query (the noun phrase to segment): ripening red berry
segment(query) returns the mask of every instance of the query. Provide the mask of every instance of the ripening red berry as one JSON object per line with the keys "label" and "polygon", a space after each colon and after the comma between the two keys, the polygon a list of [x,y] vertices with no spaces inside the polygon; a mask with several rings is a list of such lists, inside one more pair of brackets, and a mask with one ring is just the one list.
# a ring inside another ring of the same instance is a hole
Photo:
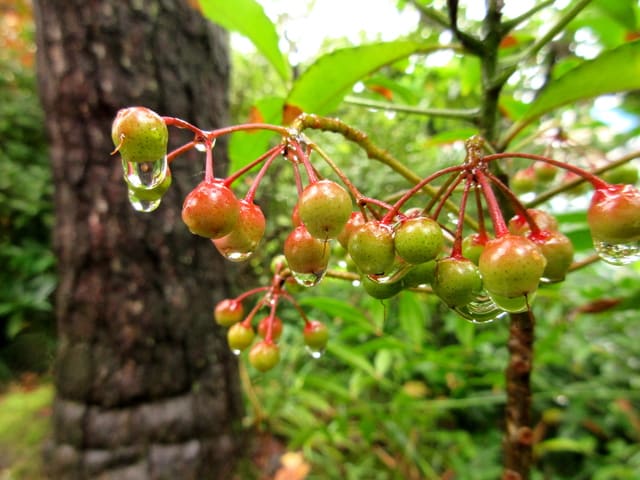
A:
{"label": "ripening red berry", "polygon": [[341,246],[346,249],[348,248],[348,243],[350,239],[353,232],[358,228],[365,223],[365,218],[361,211],[356,211],[351,213],[350,217],[344,227],[341,233],[336,237]]}
{"label": "ripening red berry", "polygon": [[275,340],[279,339],[282,333],[283,327],[283,323],[281,319],[277,316],[266,316],[261,319],[258,324],[258,335],[263,338],[267,338],[267,333],[269,329],[269,323],[271,323],[271,339]]}
{"label": "ripening red berry", "polygon": [[255,251],[264,234],[266,224],[264,215],[260,207],[252,202],[248,202],[244,199],[239,200],[239,217],[234,227],[231,232],[223,237],[212,240],[219,252],[226,258],[232,261],[242,261],[248,259]]}
{"label": "ripening red berry", "polygon": [[610,185],[606,188],[599,188],[594,193],[587,214],[588,223],[594,240],[614,244],[633,242],[640,239],[640,192],[633,185]]}
{"label": "ripening red berry", "polygon": [[242,303],[234,299],[224,299],[217,303],[214,310],[214,319],[220,326],[228,327],[242,320],[244,316],[244,309]]}
{"label": "ripening red berry", "polygon": [[567,236],[558,231],[552,231],[544,230],[528,236],[540,249],[546,260],[546,265],[543,274],[543,278],[550,282],[563,281],[573,261],[574,250],[573,245]]}
{"label": "ripening red berry", "polygon": [[306,274],[317,274],[325,271],[328,264],[330,253],[329,245],[324,241],[314,237],[309,233],[305,225],[300,225],[291,232],[285,241],[284,246],[284,253],[290,269],[295,272]]}
{"label": "ripening red berry", "polygon": [[350,217],[352,210],[352,202],[349,193],[337,183],[329,180],[321,180],[310,184],[303,190],[298,201],[299,215],[301,220],[305,225],[310,234],[316,238],[324,240],[334,238],[340,234]]}
{"label": "ripening red berry", "polygon": [[[527,212],[537,226],[539,230],[543,230],[554,231],[558,230],[558,223],[556,218],[546,211],[538,209],[527,209]],[[526,235],[530,232],[531,228],[525,216],[521,214],[517,214],[510,219],[508,225],[510,233],[517,235]]]}
{"label": "ripening red berry", "polygon": [[509,184],[514,193],[521,194],[531,192],[535,190],[537,183],[535,172],[532,167],[528,167],[517,171],[511,178]]}
{"label": "ripening red berry", "polygon": [[230,233],[236,225],[240,212],[240,205],[234,193],[220,181],[203,181],[191,191],[184,200],[182,211],[182,219],[192,233],[208,238],[220,238]]}
{"label": "ripening red berry", "polygon": [[479,259],[479,268],[482,278],[484,287],[488,292],[510,298],[528,295],[536,290],[546,266],[546,260],[539,247],[528,238],[511,234],[505,235],[488,241]]}
{"label": "ripening red berry", "polygon": [[305,344],[310,350],[320,352],[324,350],[328,342],[329,334],[327,327],[324,323],[316,320],[311,320],[306,323],[303,331],[303,335]]}

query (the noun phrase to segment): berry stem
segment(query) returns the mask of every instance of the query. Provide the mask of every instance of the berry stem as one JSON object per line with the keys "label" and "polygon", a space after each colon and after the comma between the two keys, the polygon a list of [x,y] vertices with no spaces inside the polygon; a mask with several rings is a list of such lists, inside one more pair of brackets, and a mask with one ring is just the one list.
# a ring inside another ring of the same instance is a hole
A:
{"label": "berry stem", "polygon": [[207,132],[207,138],[213,139],[236,132],[242,131],[265,130],[272,131],[278,133],[284,137],[290,136],[291,132],[289,128],[277,125],[262,123],[246,123],[222,128]]}
{"label": "berry stem", "polygon": [[492,183],[493,182],[501,191],[512,205],[516,213],[524,218],[530,228],[532,235],[536,236],[540,234],[540,228],[529,213],[526,207],[521,203],[519,199],[508,186],[503,183],[499,178],[488,171],[484,172]]}
{"label": "berry stem", "polygon": [[272,287],[266,286],[262,286],[250,290],[243,293],[237,296],[234,300],[240,302],[252,295],[269,290]]}
{"label": "berry stem", "polygon": [[482,198],[481,193],[478,188],[474,189],[475,194],[477,215],[478,221],[478,233],[481,239],[485,242],[488,238],[484,214],[484,211],[482,203]]}
{"label": "berry stem", "polygon": [[437,220],[447,200],[452,194],[464,178],[464,175],[458,174],[454,179],[454,181],[448,185],[447,184],[446,190],[442,191],[442,196],[436,206],[435,210],[429,215],[435,220]]}
{"label": "berry stem", "polygon": [[205,164],[205,178],[204,176],[206,182],[210,182],[214,180],[214,167],[213,146],[213,142],[207,139],[205,142],[206,151]]}
{"label": "berry stem", "polygon": [[[389,223],[397,214],[402,205],[428,184],[439,177],[452,172],[459,172],[465,169],[465,166],[461,165],[456,165],[442,169],[424,178],[413,187],[405,192],[401,198],[397,200],[390,211],[383,217],[382,222],[385,223]],[[437,193],[439,192],[434,192],[434,197]]]}
{"label": "berry stem", "polygon": [[295,141],[292,144],[295,150],[296,154],[303,164],[306,170],[309,182],[310,183],[314,183],[318,181],[318,175],[310,161],[307,152],[305,152],[299,142]]}
{"label": "berry stem", "polygon": [[234,182],[243,175],[262,162],[266,159],[271,160],[274,158],[284,150],[284,145],[280,144],[270,149],[259,157],[245,166],[239,169],[227,177],[224,182],[224,186],[230,187],[233,182]]}
{"label": "berry stem", "polygon": [[331,168],[336,174],[347,188],[356,200],[358,203],[363,197],[362,193],[355,186],[346,175],[330,157],[321,147],[314,143],[310,143],[310,148],[316,151]]}
{"label": "berry stem", "polygon": [[267,321],[267,330],[264,339],[265,342],[269,344],[273,343],[273,328],[274,322],[276,315],[277,306],[279,298],[279,294],[274,292],[271,301],[270,312]]}
{"label": "berry stem", "polygon": [[264,176],[273,162],[278,156],[281,152],[282,148],[278,149],[274,149],[271,155],[267,158],[262,167],[254,179],[252,183],[245,196],[245,200],[250,203],[253,203],[255,196],[257,190]]}
{"label": "berry stem", "polygon": [[191,149],[195,146],[197,142],[194,140],[189,142],[188,142],[170,152],[167,156],[167,161],[170,165],[172,161],[180,155],[186,152]]}
{"label": "berry stem", "polygon": [[484,196],[489,214],[492,221],[494,232],[496,237],[501,237],[509,233],[508,229],[495,194],[485,173],[480,169],[476,169],[474,172],[476,178],[481,187],[483,196]]}
{"label": "berry stem", "polygon": [[566,162],[555,160],[541,155],[525,153],[497,153],[484,156],[482,161],[487,162],[505,158],[523,158],[542,162],[553,165],[576,174],[583,178],[587,181],[591,183],[594,188],[598,189],[607,187],[608,183],[595,175],[581,168]]}
{"label": "berry stem", "polygon": [[453,245],[450,256],[454,258],[462,258],[462,239],[464,227],[464,218],[470,189],[475,186],[472,175],[467,173],[464,177],[465,183],[460,204],[460,208]]}
{"label": "berry stem", "polygon": [[179,118],[166,116],[162,118],[167,126],[172,126],[183,129],[187,129],[193,132],[197,137],[202,138],[207,138],[207,132],[186,121]]}

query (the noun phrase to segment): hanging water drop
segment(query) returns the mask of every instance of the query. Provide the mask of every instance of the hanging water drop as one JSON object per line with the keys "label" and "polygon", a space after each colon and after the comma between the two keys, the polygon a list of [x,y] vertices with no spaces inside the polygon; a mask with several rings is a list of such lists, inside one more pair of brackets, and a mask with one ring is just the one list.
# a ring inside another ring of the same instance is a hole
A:
{"label": "hanging water drop", "polygon": [[239,349],[231,349],[231,351],[235,356],[239,356],[240,355],[242,351]]}
{"label": "hanging water drop", "polygon": [[153,189],[160,185],[166,178],[168,172],[167,165],[167,157],[165,156],[158,160],[150,162],[129,162],[123,159],[122,163],[123,167],[125,181],[132,187],[140,189]]}
{"label": "hanging water drop", "polygon": [[128,199],[133,209],[139,212],[149,213],[157,209],[161,203],[161,199],[160,198],[148,200],[139,198],[136,192],[129,189],[128,192]]}
{"label": "hanging water drop", "polygon": [[308,354],[314,359],[318,359],[322,357],[324,353],[324,350],[320,350],[314,349],[308,346],[304,346]]}
{"label": "hanging water drop", "polygon": [[504,318],[507,314],[507,312],[496,305],[492,299],[484,292],[478,292],[472,301],[465,305],[454,307],[454,309],[459,315],[473,323],[487,323]]}
{"label": "hanging water drop", "polygon": [[386,272],[381,275],[368,275],[369,279],[376,283],[381,284],[393,283],[399,281],[412,267],[412,265],[405,262],[395,262],[390,271]]}
{"label": "hanging water drop", "polygon": [[528,294],[510,298],[492,293],[490,295],[495,304],[500,308],[510,313],[520,313],[529,310],[531,303],[534,299],[537,292],[535,291]]}
{"label": "hanging water drop", "polygon": [[[200,152],[206,152],[207,150],[207,141],[203,140],[196,141],[194,144],[195,149]],[[216,139],[215,138],[210,141],[209,148],[213,149],[214,148]]]}
{"label": "hanging water drop", "polygon": [[319,272],[307,273],[303,273],[292,271],[292,275],[296,282],[301,286],[309,288],[314,286],[318,284],[325,276],[326,270]]}
{"label": "hanging water drop", "polygon": [[629,264],[634,262],[640,260],[640,240],[636,240],[631,242],[621,243],[612,243],[601,241],[595,238],[594,239],[594,247],[597,253],[603,261],[617,266]]}

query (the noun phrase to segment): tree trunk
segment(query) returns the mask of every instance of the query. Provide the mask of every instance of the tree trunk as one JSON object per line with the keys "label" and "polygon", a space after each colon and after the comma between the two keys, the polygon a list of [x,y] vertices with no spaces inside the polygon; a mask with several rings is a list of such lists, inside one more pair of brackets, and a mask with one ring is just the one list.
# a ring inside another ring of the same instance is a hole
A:
{"label": "tree trunk", "polygon": [[[215,328],[211,312],[215,301],[228,295],[223,261],[208,241],[190,234],[180,220],[181,199],[198,183],[202,170],[202,156],[194,152],[172,164],[173,184],[157,212],[137,213],[129,206],[119,158],[111,155],[110,125],[118,108],[143,104],[163,115],[178,116],[208,129],[224,125],[227,116],[228,50],[226,33],[208,23],[184,0],[40,0],[35,2],[39,87],[45,111],[54,174],[56,219],[54,239],[60,278],[56,301],[59,344],[55,368],[54,435],[46,457],[51,479],[226,479],[240,444],[236,428],[242,408],[235,357],[228,350],[221,331]],[[219,142],[216,148],[217,167],[225,166],[225,148]]]}

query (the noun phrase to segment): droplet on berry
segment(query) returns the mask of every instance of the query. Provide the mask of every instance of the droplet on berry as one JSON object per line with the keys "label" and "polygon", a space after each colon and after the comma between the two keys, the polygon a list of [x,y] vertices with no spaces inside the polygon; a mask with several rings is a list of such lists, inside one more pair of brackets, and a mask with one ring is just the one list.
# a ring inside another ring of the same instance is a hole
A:
{"label": "droplet on berry", "polygon": [[122,109],[118,111],[112,125],[111,135],[113,143],[117,151],[125,162],[144,163],[158,161],[166,156],[168,140],[168,129],[162,117],[152,110],[145,107],[136,106]]}
{"label": "droplet on berry", "polygon": [[481,291],[482,285],[482,280],[477,266],[467,258],[449,257],[437,261],[435,275],[432,284],[433,291],[442,301],[452,308],[466,305],[475,299],[477,294]]}
{"label": "droplet on berry", "polygon": [[165,180],[168,172],[167,160],[166,155],[156,160],[145,162],[133,162],[122,159],[122,164],[125,182],[131,187],[140,190],[150,190],[155,189],[161,185]]}
{"label": "droplet on berry", "polygon": [[307,322],[306,321],[303,333],[304,340],[307,350],[313,358],[320,358],[326,348],[329,337],[329,333],[326,325],[322,322],[315,320],[311,320]]}
{"label": "droplet on berry", "polygon": [[232,231],[223,237],[212,240],[218,251],[226,258],[231,261],[236,262],[244,261],[252,256],[263,237],[266,225],[265,218],[259,206],[242,198],[239,202],[239,215],[238,220]]}
{"label": "droplet on berry", "polygon": [[505,317],[507,313],[497,305],[485,291],[475,292],[472,300],[466,304],[454,307],[453,309],[461,316],[470,322],[478,324],[488,323]]}
{"label": "droplet on berry", "polygon": [[639,259],[640,255],[640,191],[631,185],[610,185],[605,188],[599,188],[594,193],[587,214],[587,218],[596,250],[603,260],[616,265],[627,264]]}
{"label": "droplet on berry", "polygon": [[285,241],[284,246],[284,254],[290,269],[296,281],[301,285],[307,287],[314,286],[320,282],[325,275],[330,255],[330,249],[327,242],[316,238],[311,235],[304,224],[295,228],[289,235]]}
{"label": "droplet on berry", "polygon": [[537,290],[528,294],[510,298],[495,293],[491,293],[490,296],[493,301],[498,307],[506,312],[513,313],[520,313],[528,310],[536,295]]}
{"label": "droplet on berry", "polygon": [[166,174],[164,180],[158,185],[152,188],[142,187],[137,187],[128,182],[127,181],[128,193],[128,199],[134,210],[147,213],[153,211],[159,207],[162,198],[172,183],[172,176],[169,168],[167,168]]}
{"label": "droplet on berry", "polygon": [[381,300],[391,298],[400,292],[403,288],[403,282],[399,281],[394,282],[380,283],[375,281],[368,276],[362,276],[360,281],[362,286],[369,296]]}

